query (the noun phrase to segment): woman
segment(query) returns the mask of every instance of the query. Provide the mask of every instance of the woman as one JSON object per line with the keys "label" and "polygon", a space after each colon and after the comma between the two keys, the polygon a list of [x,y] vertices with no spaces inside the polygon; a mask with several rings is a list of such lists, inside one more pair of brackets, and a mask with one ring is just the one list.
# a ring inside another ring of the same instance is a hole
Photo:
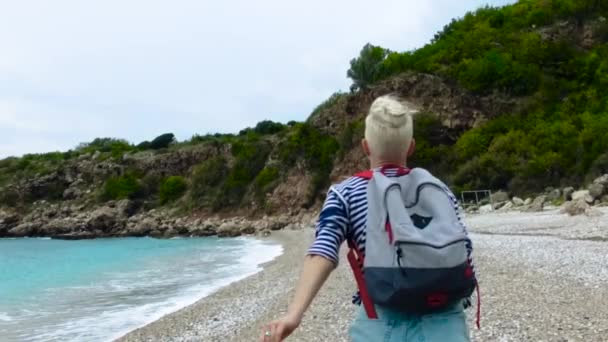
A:
{"label": "woman", "polygon": [[[408,177],[407,160],[414,152],[415,144],[413,137],[413,110],[393,96],[381,96],[373,102],[365,121],[365,137],[362,142],[362,147],[369,160],[372,172],[350,178],[332,188],[328,195],[320,214],[317,225],[316,238],[304,260],[302,272],[292,301],[285,316],[266,325],[260,341],[281,341],[290,335],[299,325],[306,310],[331,272],[337,265],[340,245],[346,240],[364,256],[366,241],[366,218],[369,206],[367,192],[368,185],[373,171],[379,171],[387,177]],[[470,341],[464,311],[464,303],[468,304],[468,298],[454,303],[438,311],[422,314],[400,312],[373,304],[371,309],[378,319],[370,319],[369,307],[361,308],[349,331],[350,338],[354,341]],[[453,203],[452,207],[465,235],[466,231],[460,219],[457,202],[453,195],[447,191]],[[472,275],[471,250],[471,241],[466,237],[466,257]],[[360,305],[361,301],[358,293],[353,302]]]}

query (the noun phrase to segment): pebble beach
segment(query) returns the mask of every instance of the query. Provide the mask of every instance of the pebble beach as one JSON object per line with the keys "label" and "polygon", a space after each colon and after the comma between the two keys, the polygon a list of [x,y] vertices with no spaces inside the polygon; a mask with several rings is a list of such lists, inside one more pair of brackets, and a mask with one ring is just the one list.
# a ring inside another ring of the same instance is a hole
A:
{"label": "pebble beach", "polygon": [[[469,215],[466,219],[474,246],[474,260],[481,288],[482,317],[480,330],[476,329],[474,323],[474,309],[467,310],[472,341],[608,341],[608,208],[599,208],[590,215],[568,216],[554,209],[538,213],[505,212]],[[299,230],[287,230],[276,232],[270,238],[284,245],[284,254],[264,266],[264,270],[242,281],[234,283],[191,305],[131,332],[116,341],[257,341],[264,323],[278,317],[285,312],[300,270],[302,259],[314,236],[314,230],[306,226]],[[343,248],[342,260],[311,306],[299,328],[288,340],[293,341],[348,341],[347,331],[356,309],[350,302],[355,287]]]}

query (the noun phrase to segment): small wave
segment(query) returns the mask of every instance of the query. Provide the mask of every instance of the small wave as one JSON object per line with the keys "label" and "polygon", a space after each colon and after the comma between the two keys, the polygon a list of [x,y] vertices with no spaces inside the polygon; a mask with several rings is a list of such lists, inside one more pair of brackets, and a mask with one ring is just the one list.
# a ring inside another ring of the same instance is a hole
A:
{"label": "small wave", "polygon": [[250,253],[246,254],[239,258],[240,264],[248,264],[257,268],[260,265],[271,261],[283,253],[283,248],[280,244],[270,243],[263,241],[255,239],[250,241],[247,247],[249,248]]}
{"label": "small wave", "polygon": [[[111,280],[87,285],[72,286],[62,289],[74,290],[96,298],[98,306],[76,317],[69,318],[66,310],[66,318],[58,322],[37,327],[32,341],[62,340],[69,341],[114,339],[191,304],[231,284],[254,274],[262,270],[261,264],[268,262],[284,253],[281,245],[252,238],[243,238],[234,251],[227,252],[223,245],[218,245],[217,249],[212,249],[211,257],[218,255],[234,255],[225,266],[215,263],[215,267],[207,271],[205,276],[198,282],[184,288],[175,287],[174,283],[189,283],[184,279],[190,268],[183,268],[181,275],[174,275],[163,278],[155,277],[155,269],[143,269],[127,273],[117,272],[112,274]],[[23,315],[12,317],[0,311],[0,321],[21,320]],[[192,269],[191,275],[200,274],[201,262],[195,262],[187,266]],[[156,288],[170,288],[163,295],[159,296]],[[44,316],[53,314],[44,312]],[[150,296],[150,288],[154,292]],[[39,314],[32,318],[40,318]]]}

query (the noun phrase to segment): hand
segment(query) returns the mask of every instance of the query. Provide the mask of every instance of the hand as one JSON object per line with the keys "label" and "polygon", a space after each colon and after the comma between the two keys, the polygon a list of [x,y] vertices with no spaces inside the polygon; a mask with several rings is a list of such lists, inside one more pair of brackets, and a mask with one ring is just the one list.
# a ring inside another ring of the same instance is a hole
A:
{"label": "hand", "polygon": [[[301,321],[298,317],[287,315],[282,318],[269,323],[265,327],[259,342],[281,342],[291,334],[299,325]],[[268,336],[268,332],[270,333]]]}

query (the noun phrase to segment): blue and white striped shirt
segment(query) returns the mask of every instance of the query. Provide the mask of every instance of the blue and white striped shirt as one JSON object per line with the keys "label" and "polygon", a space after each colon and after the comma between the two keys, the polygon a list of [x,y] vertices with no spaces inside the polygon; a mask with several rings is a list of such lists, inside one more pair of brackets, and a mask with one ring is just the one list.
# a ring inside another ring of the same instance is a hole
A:
{"label": "blue and white striped shirt", "polygon": [[[316,255],[324,257],[337,264],[339,260],[339,250],[342,243],[347,239],[353,241],[363,256],[365,255],[367,198],[367,189],[368,179],[355,176],[348,179],[333,187],[343,197],[344,201],[333,191],[329,192],[319,216],[316,227],[316,238],[308,251],[308,255]],[[453,194],[449,193],[459,220],[466,233],[466,227],[462,219],[460,207],[456,198]],[[384,168],[383,173],[389,177],[398,177],[400,168]],[[472,266],[472,244],[469,238],[466,244],[469,262]],[[359,303],[358,296],[354,296],[354,302]]]}

